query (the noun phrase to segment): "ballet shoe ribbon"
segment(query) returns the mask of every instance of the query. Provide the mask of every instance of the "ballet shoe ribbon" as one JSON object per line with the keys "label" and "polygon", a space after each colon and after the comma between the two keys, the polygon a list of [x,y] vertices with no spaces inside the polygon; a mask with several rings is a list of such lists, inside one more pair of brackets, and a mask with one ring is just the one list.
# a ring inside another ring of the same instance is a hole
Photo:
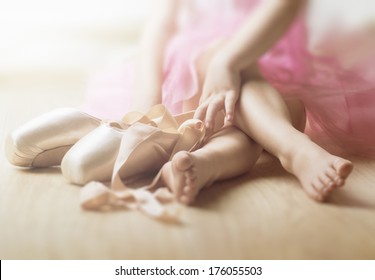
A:
{"label": "ballet shoe ribbon", "polygon": [[173,194],[166,188],[155,188],[160,177],[160,171],[151,184],[137,189],[131,188],[124,183],[136,179],[150,171],[156,172],[179,151],[192,151],[200,145],[205,136],[205,127],[200,120],[192,119],[194,112],[190,112],[173,117],[163,105],[157,105],[144,115],[138,112],[130,112],[121,120],[128,128],[123,135],[118,155],[114,166],[110,188],[99,182],[91,182],[84,186],[81,192],[81,207],[88,210],[97,210],[109,207],[121,207],[133,210],[139,210],[151,217],[170,222],[178,221],[180,207],[175,200]]}

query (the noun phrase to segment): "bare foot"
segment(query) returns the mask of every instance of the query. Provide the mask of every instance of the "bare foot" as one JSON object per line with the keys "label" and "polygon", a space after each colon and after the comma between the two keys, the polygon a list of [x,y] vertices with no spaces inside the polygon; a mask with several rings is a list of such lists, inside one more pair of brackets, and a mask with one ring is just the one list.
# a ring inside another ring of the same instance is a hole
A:
{"label": "bare foot", "polygon": [[192,153],[184,151],[177,153],[170,162],[166,163],[162,168],[161,178],[163,182],[174,194],[179,202],[186,204],[191,204],[200,190],[204,187],[210,185],[214,179],[213,173],[211,168],[207,169],[210,165],[206,163],[204,158],[197,157]]}
{"label": "bare foot", "polygon": [[309,196],[318,201],[324,201],[336,188],[344,186],[346,178],[349,176],[353,168],[353,163],[347,160],[330,154],[321,148],[316,146],[311,149],[310,152],[306,152],[298,157],[300,158],[296,162],[293,174],[296,175],[305,191]]}

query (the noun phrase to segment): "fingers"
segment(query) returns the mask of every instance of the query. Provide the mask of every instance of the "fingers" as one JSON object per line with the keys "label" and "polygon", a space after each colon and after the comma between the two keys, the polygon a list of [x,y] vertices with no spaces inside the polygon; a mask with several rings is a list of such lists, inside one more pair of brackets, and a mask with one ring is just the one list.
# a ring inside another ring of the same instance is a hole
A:
{"label": "fingers", "polygon": [[233,121],[235,105],[237,101],[237,96],[235,91],[233,90],[226,92],[225,103],[226,120],[230,122]]}
{"label": "fingers", "polygon": [[195,110],[194,117],[196,119],[200,119],[198,120],[204,121],[205,119],[206,112],[207,110],[208,102],[204,102],[204,103],[199,105],[197,109]]}
{"label": "fingers", "polygon": [[210,102],[209,102],[206,113],[206,122],[205,120],[206,127],[208,130],[212,130],[214,128],[215,124],[215,118],[217,114],[220,110],[224,109],[224,96],[213,98],[214,99]]}
{"label": "fingers", "polygon": [[204,121],[205,119],[207,109],[208,105],[208,100],[210,99],[210,95],[208,90],[207,90],[206,86],[204,86],[201,97],[200,99],[198,108],[195,111],[194,118]]}
{"label": "fingers", "polygon": [[216,93],[212,95],[207,99],[203,101],[203,102],[196,110],[194,117],[203,121],[205,121],[205,125],[208,130],[214,129],[215,124],[215,118],[218,112],[225,108],[226,118],[228,121],[232,121],[234,117],[234,113],[235,105],[237,100],[237,96],[234,90],[229,90],[231,91]]}
{"label": "fingers", "polygon": [[201,119],[199,120],[205,121],[205,125],[207,130],[211,130],[214,128],[215,124],[215,119],[217,114],[220,110],[224,109],[225,95],[224,93],[219,93],[221,94],[216,94],[211,96],[200,105],[196,110],[194,116],[194,118]]}

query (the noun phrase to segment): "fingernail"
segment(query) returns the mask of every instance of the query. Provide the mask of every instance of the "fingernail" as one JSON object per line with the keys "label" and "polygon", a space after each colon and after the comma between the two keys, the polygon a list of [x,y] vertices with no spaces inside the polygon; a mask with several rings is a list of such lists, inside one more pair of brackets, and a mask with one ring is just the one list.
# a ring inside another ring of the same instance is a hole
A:
{"label": "fingernail", "polygon": [[206,124],[206,128],[209,129],[210,129],[211,125],[211,123],[209,122],[204,123]]}
{"label": "fingernail", "polygon": [[229,113],[226,117],[227,121],[231,121],[232,119],[232,115],[230,114]]}

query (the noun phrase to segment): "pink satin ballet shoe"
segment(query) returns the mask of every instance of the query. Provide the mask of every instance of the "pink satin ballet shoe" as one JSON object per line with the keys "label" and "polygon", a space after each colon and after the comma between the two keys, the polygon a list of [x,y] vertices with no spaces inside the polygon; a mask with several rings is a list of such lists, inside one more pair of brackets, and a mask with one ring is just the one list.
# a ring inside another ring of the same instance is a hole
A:
{"label": "pink satin ballet shoe", "polygon": [[33,119],[23,125],[14,131],[9,135],[5,144],[5,151],[8,161],[14,165],[22,167],[45,167],[59,165],[66,152],[82,137],[100,125],[100,120],[76,109],[70,108],[60,108],[44,114]]}
{"label": "pink satin ballet shoe", "polygon": [[[193,112],[174,117],[167,111],[163,105],[156,105],[146,114],[142,114],[138,112],[131,112],[125,115],[121,121],[105,123],[84,137],[79,141],[67,152],[62,161],[61,166],[62,173],[69,182],[79,185],[84,185],[91,181],[110,182],[115,162],[119,152],[120,144],[123,139],[126,143],[122,144],[127,149],[135,143],[141,142],[147,138],[154,132],[163,130],[164,136],[159,140],[158,147],[150,145],[143,145],[142,156],[138,155],[134,158],[130,164],[120,172],[120,177],[130,179],[138,175],[158,171],[164,162],[168,160],[171,152],[170,147],[173,147],[177,137],[177,129],[183,121],[193,116]],[[168,131],[174,131],[169,134]]]}
{"label": "pink satin ballet shoe", "polygon": [[125,115],[121,121],[103,121],[101,125],[90,133],[78,141],[64,156],[61,163],[61,170],[64,177],[71,183],[78,185],[84,185],[91,181],[95,181],[106,182],[111,180],[114,165],[118,152],[122,138],[128,127],[137,122],[149,123],[151,120],[143,114],[138,112],[132,112]]}
{"label": "pink satin ballet shoe", "polygon": [[125,131],[119,123],[103,123],[103,124],[79,140],[64,156],[61,163],[61,171],[65,178],[71,183],[79,185],[83,185],[92,180],[100,181],[103,182],[110,181],[113,168],[118,152],[122,137]]}

